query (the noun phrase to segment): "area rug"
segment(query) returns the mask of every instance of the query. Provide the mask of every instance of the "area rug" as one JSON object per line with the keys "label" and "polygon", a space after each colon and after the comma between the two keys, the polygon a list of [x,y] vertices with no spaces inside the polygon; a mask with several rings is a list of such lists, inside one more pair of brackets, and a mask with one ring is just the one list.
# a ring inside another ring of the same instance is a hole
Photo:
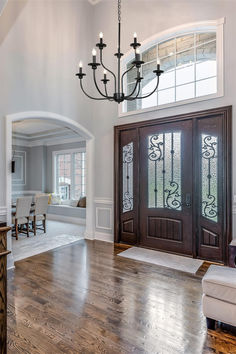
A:
{"label": "area rug", "polygon": [[47,233],[43,233],[43,231],[37,231],[37,235],[35,237],[31,232],[29,238],[25,235],[19,234],[19,240],[17,241],[13,238],[13,257],[15,262],[50,250],[73,243],[78,241],[84,239],[85,225],[75,225],[52,221],[51,220],[47,222]]}
{"label": "area rug", "polygon": [[180,256],[158,251],[152,250],[136,247],[132,247],[118,254],[119,256],[139,261],[153,264],[177,270],[188,273],[195,274],[203,263],[203,261],[201,260]]}

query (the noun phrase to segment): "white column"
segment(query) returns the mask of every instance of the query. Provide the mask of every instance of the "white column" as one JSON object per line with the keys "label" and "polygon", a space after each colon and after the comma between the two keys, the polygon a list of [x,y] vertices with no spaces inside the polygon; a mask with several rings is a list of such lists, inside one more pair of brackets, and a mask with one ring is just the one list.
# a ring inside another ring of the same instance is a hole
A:
{"label": "white column", "polygon": [[87,165],[86,172],[86,225],[85,238],[88,239],[93,240],[94,238],[95,223],[94,202],[94,181],[95,177],[94,172],[94,147],[95,145],[94,138],[91,139],[86,141],[86,167]]}

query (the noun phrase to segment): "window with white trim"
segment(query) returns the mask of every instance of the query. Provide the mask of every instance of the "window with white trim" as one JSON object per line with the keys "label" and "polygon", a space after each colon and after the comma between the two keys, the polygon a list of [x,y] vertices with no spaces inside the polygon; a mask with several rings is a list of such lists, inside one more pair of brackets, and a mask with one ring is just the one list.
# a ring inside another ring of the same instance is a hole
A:
{"label": "window with white trim", "polygon": [[56,152],[54,156],[55,170],[55,181],[56,193],[59,194],[62,200],[69,200],[73,199],[77,200],[81,197],[86,195],[86,152],[70,151],[72,152]]}
{"label": "window with white trim", "polygon": [[[142,95],[148,94],[155,88],[156,82],[156,76],[153,72],[156,68],[156,59],[160,58],[161,68],[164,72],[160,78],[160,83],[157,92],[146,99],[126,102],[123,106],[123,112],[135,111],[156,106],[175,105],[182,101],[199,100],[211,95],[217,94],[217,30],[210,29],[202,31],[194,31],[168,38],[167,40],[161,41],[149,48],[142,53],[142,59],[145,63],[142,67],[141,76],[143,77],[142,84]],[[135,83],[135,78],[137,75],[135,67],[128,73],[127,77],[126,90],[128,95],[133,90]],[[126,64],[127,69],[131,67],[133,59]]]}

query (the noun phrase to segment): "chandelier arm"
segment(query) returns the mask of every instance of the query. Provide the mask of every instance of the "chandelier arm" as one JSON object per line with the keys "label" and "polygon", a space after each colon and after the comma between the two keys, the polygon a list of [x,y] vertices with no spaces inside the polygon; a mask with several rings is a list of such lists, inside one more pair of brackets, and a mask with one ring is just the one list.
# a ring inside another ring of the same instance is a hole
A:
{"label": "chandelier arm", "polygon": [[122,74],[121,82],[122,88],[122,94],[124,92],[123,87],[124,76],[136,66],[134,65],[131,66],[131,67]]}
{"label": "chandelier arm", "polygon": [[[108,95],[107,89],[107,85],[105,84],[104,84],[105,88],[105,95],[106,93],[107,97],[111,97]],[[111,98],[108,98],[109,101],[113,101],[115,99]]]}
{"label": "chandelier arm", "polygon": [[106,100],[106,98],[97,98],[93,97],[86,93],[83,87],[82,83],[82,79],[80,79],[80,86],[83,93],[89,98],[95,100]]}
{"label": "chandelier arm", "polygon": [[157,83],[155,89],[149,94],[145,96],[137,97],[135,98],[138,99],[144,99],[150,97],[157,89],[159,85],[159,77],[157,77]]}
{"label": "chandelier arm", "polygon": [[114,88],[115,88],[114,92],[116,92],[116,75],[109,69],[104,65],[103,60],[102,53],[102,49],[100,49],[100,62],[103,68],[113,75],[114,79]]}
{"label": "chandelier arm", "polygon": [[101,91],[99,87],[98,86],[96,79],[95,69],[94,71],[93,69],[93,77],[95,85],[96,88],[100,95],[102,96],[106,99],[108,99],[112,98],[112,97],[104,95]]}
{"label": "chandelier arm", "polygon": [[139,82],[137,94],[135,96],[131,97],[127,97],[126,100],[131,101],[135,100],[138,96],[140,92],[141,84],[141,82]]}

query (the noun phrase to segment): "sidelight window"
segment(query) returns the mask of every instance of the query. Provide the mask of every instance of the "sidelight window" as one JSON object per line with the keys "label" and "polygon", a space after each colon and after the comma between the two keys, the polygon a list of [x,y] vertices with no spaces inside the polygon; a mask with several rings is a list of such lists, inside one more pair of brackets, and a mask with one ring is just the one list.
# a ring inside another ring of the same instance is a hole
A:
{"label": "sidelight window", "polygon": [[218,222],[218,180],[217,176],[218,172],[218,137],[210,135],[202,134],[201,137],[202,141],[201,162],[201,167],[202,183],[201,187],[202,209],[202,215],[206,218],[215,222]]}
{"label": "sidelight window", "polygon": [[130,142],[130,143],[124,146],[123,149],[123,213],[134,210],[133,209],[133,154],[133,142]]}

